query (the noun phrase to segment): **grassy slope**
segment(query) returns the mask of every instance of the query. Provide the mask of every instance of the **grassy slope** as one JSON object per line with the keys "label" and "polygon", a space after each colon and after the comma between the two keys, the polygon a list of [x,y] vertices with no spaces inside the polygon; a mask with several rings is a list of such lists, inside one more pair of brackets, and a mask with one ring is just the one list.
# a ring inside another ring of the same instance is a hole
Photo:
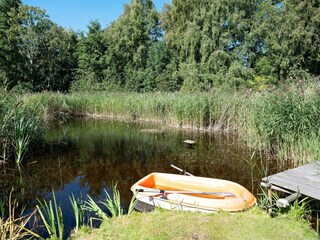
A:
{"label": "grassy slope", "polygon": [[226,213],[208,214],[183,212],[169,211],[156,211],[148,214],[134,213],[134,215],[117,218],[104,222],[99,229],[95,229],[88,233],[85,229],[71,238],[74,239],[88,240],[99,239],[192,239],[316,239],[316,233],[310,229],[307,223],[288,219],[284,216],[270,219],[269,215],[256,208],[245,212],[233,214]]}

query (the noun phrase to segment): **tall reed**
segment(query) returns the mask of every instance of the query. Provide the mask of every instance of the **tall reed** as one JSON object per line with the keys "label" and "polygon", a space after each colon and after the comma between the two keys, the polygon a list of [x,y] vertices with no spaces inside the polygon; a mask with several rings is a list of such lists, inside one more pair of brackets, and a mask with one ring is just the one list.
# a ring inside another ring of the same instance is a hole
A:
{"label": "tall reed", "polygon": [[12,200],[12,191],[10,192],[8,203],[8,215],[6,218],[3,213],[1,217],[0,215],[0,240],[15,239],[23,239],[32,238],[32,237],[40,239],[40,237],[38,234],[31,230],[26,227],[30,220],[34,215],[35,211],[28,215],[20,217],[16,217],[16,208],[18,207],[18,203],[17,200]]}
{"label": "tall reed", "polygon": [[105,93],[107,92],[61,94],[49,93],[44,93],[24,95],[21,99],[32,106],[40,103],[47,116],[55,116],[54,112],[65,112],[71,115],[83,114],[90,116],[100,115],[106,117],[114,117],[131,120],[150,120],[164,122],[169,125],[216,131],[224,131],[236,133],[240,140],[244,141],[252,148],[279,158],[281,164],[285,165],[289,162],[298,165],[311,161],[320,157],[320,151],[316,143],[320,137],[320,84],[317,81],[280,86],[277,90],[260,92],[238,91],[227,89],[215,89],[211,92],[191,93],[148,93],[144,94],[136,93]]}
{"label": "tall reed", "polygon": [[253,117],[252,122],[254,130],[251,139],[255,146],[261,146],[262,149],[272,154],[277,154],[280,160],[284,163],[289,161],[295,165],[303,164],[311,160],[320,158],[318,143],[320,136],[320,101],[319,86],[312,86],[316,89],[310,91],[307,85],[303,91],[297,87],[286,89],[289,92],[275,92],[259,96],[259,101],[256,101],[255,108],[252,112]]}
{"label": "tall reed", "polygon": [[1,98],[0,103],[0,143],[2,146],[2,158],[4,162],[9,159],[11,154],[15,156],[15,159],[18,166],[21,162],[33,143],[42,139],[44,134],[45,128],[43,116],[39,104],[29,107],[28,104],[25,104],[14,96],[7,93],[0,93]]}
{"label": "tall reed", "polygon": [[84,225],[85,214],[84,213],[84,208],[82,200],[80,198],[76,199],[73,194],[72,194],[71,198],[69,195],[69,200],[71,204],[73,211],[75,219],[75,232],[78,232],[80,228]]}
{"label": "tall reed", "polygon": [[[85,206],[85,208],[87,211],[95,213],[98,218],[105,220],[111,217],[111,218],[116,217],[122,216],[126,213],[121,205],[121,199],[119,190],[117,189],[117,185],[112,186],[112,197],[105,189],[106,198],[102,201],[100,201],[100,204],[106,208],[110,213],[110,216],[104,212],[98,204],[89,196],[88,195],[88,200]],[[136,195],[134,195],[131,200],[128,209],[127,214],[129,215],[132,213],[137,202]]]}
{"label": "tall reed", "polygon": [[63,239],[64,224],[63,223],[63,216],[62,212],[61,207],[57,204],[54,192],[53,193],[53,201],[51,200],[50,199],[48,203],[45,199],[43,201],[39,200],[38,199],[39,205],[36,205],[36,208],[45,226],[45,228],[50,237],[52,237],[58,239]]}
{"label": "tall reed", "polygon": [[27,106],[20,106],[15,118],[12,119],[12,125],[13,130],[12,137],[12,144],[15,150],[16,160],[17,165],[20,164],[27,151],[29,147],[33,141],[41,139],[43,135],[44,128],[42,118],[37,112],[36,113],[37,109],[32,109]]}

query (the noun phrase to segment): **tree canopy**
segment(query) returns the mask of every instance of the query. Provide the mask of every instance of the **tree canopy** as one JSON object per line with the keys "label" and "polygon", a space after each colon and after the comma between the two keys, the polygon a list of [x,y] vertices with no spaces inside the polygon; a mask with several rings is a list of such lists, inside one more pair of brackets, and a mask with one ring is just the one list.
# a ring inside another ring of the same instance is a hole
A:
{"label": "tree canopy", "polygon": [[320,0],[285,0],[281,1],[269,0],[172,0],[172,4],[166,4],[161,12],[157,11],[152,0],[132,0],[124,6],[124,13],[117,19],[104,29],[97,20],[89,23],[87,33],[77,33],[66,30],[51,21],[44,10],[23,4],[16,0],[0,0],[0,84],[7,89],[23,88],[32,91],[50,90],[69,91],[71,85],[73,90],[106,90],[153,91],[206,91],[217,86],[226,85],[230,87],[262,89],[288,80],[305,80],[312,76],[319,76],[320,56]]}
{"label": "tree canopy", "polygon": [[4,51],[1,51],[4,56],[0,61],[0,71],[4,73],[2,77],[3,84],[10,89],[14,87],[22,87],[30,91],[53,90],[67,90],[73,78],[72,72],[77,65],[75,54],[77,37],[75,33],[69,32],[53,23],[45,13],[45,11],[35,7],[20,4],[7,10],[6,14],[5,29],[2,35]]}

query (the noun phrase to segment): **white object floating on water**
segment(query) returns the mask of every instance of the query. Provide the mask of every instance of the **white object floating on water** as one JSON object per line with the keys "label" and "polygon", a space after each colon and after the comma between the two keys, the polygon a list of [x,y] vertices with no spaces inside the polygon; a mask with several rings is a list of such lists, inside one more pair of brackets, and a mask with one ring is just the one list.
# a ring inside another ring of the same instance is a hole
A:
{"label": "white object floating on water", "polygon": [[190,145],[192,145],[196,143],[196,141],[192,140],[185,140],[184,143],[186,143]]}

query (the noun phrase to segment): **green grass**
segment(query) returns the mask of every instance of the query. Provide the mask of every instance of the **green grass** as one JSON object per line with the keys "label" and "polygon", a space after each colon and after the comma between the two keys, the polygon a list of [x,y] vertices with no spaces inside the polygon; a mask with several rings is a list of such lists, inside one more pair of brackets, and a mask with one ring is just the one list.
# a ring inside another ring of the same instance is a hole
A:
{"label": "green grass", "polygon": [[291,220],[285,215],[276,218],[272,218],[266,213],[257,208],[254,208],[248,211],[234,214],[224,213],[210,214],[170,211],[157,211],[150,213],[135,213],[131,215],[104,221],[99,229],[89,230],[85,228],[75,235],[70,239],[84,239],[88,240],[99,239],[167,239],[316,239],[317,234],[311,229],[305,221]]}

